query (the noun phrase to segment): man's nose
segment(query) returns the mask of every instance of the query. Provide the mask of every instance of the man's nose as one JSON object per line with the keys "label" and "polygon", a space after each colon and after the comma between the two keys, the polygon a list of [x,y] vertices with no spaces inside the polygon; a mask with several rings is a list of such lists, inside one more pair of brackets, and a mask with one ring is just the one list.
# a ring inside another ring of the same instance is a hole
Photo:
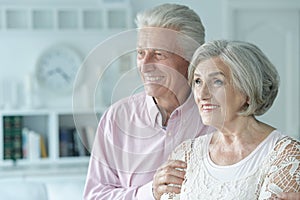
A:
{"label": "man's nose", "polygon": [[143,64],[147,64],[153,62],[154,54],[155,53],[151,51],[153,50],[145,50],[144,55],[142,60]]}
{"label": "man's nose", "polygon": [[140,63],[141,72],[148,72],[153,70],[154,68],[154,62],[153,57],[154,59],[153,52],[149,51],[146,51],[144,56]]}
{"label": "man's nose", "polygon": [[153,71],[155,68],[155,64],[153,63],[142,63],[140,66],[140,71],[143,73],[145,73]]}

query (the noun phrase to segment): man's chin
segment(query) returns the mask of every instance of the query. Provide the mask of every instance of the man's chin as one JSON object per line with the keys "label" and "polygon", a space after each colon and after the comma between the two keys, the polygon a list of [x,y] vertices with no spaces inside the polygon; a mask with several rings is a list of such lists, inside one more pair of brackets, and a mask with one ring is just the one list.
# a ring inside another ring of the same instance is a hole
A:
{"label": "man's chin", "polygon": [[166,89],[161,87],[145,87],[145,91],[148,96],[158,97],[162,95],[166,92]]}

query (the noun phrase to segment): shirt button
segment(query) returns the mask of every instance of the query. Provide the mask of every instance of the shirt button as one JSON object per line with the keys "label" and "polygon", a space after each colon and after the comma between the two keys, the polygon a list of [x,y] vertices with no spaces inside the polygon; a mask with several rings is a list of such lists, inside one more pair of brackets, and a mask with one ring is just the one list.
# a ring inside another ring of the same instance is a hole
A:
{"label": "shirt button", "polygon": [[168,136],[171,136],[173,134],[170,132],[168,132]]}

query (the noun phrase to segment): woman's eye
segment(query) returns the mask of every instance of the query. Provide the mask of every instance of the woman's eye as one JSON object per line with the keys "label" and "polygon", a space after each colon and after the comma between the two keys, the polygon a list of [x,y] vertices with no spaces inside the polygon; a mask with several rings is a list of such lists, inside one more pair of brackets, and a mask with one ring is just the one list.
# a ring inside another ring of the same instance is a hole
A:
{"label": "woman's eye", "polygon": [[214,85],[217,86],[221,86],[225,83],[221,80],[218,79],[214,81]]}
{"label": "woman's eye", "polygon": [[194,80],[195,85],[197,85],[197,86],[201,84],[201,80],[199,78]]}

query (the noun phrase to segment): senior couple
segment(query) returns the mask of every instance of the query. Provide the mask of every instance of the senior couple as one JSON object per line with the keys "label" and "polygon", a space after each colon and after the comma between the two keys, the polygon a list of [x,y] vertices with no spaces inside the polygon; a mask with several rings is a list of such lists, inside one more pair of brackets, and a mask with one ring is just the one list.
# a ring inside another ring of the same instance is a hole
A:
{"label": "senior couple", "polygon": [[279,76],[274,66],[261,50],[253,44],[247,42],[220,40],[204,43],[204,28],[198,15],[186,6],[174,4],[164,4],[137,14],[136,23],[139,28],[137,46],[137,63],[144,86],[145,91],[121,100],[111,106],[103,115],[99,123],[91,155],[83,199],[127,200],[180,199],[188,200],[205,199],[287,199],[293,200],[300,199],[300,143],[271,126],[260,121],[254,117],[264,114],[271,106],[277,94],[279,85]]}

